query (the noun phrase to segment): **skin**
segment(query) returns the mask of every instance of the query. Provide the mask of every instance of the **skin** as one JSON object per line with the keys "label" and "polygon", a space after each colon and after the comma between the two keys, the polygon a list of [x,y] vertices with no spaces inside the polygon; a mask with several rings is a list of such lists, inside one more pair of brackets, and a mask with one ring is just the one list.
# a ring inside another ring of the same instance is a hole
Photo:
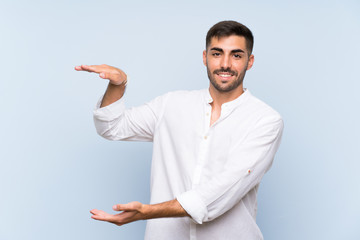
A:
{"label": "skin", "polygon": [[94,209],[89,212],[93,214],[92,218],[96,220],[105,221],[119,226],[136,221],[149,219],[169,217],[182,217],[189,216],[176,199],[158,204],[147,205],[149,204],[143,204],[139,202],[132,202],[125,204],[117,204],[113,206],[113,210],[118,211],[122,212],[118,214],[110,214],[105,212],[101,210]]}
{"label": "skin", "polygon": [[84,71],[91,72],[99,74],[99,77],[110,80],[108,86],[103,98],[102,103],[100,107],[105,107],[118,100],[123,96],[125,91],[127,79],[127,75],[121,70],[117,68],[104,64],[100,65],[86,65],[76,66],[75,69],[77,71]]}
{"label": "skin", "polygon": [[210,82],[209,91],[213,99],[212,106],[211,120],[210,125],[216,122],[220,116],[222,104],[236,99],[244,92],[243,87],[243,81],[246,71],[250,69],[254,62],[254,57],[246,48],[246,39],[240,36],[232,35],[231,36],[219,38],[213,37],[208,47],[203,53],[203,62],[207,69]]}
{"label": "skin", "polygon": [[[227,102],[234,100],[244,92],[242,82],[246,72],[252,67],[254,60],[254,56],[246,50],[246,38],[238,36],[233,35],[220,38],[213,38],[209,46],[203,53],[203,61],[207,69],[210,82],[209,90],[213,100],[212,104],[211,125],[217,121],[221,113],[221,105]],[[132,202],[125,204],[117,204],[112,207],[114,211],[121,212],[117,214],[112,214],[96,209],[91,210],[92,218],[96,220],[109,222],[119,226],[136,221],[155,218],[174,217],[182,217],[189,216],[176,199],[157,204],[143,204],[139,202]],[[127,75],[121,69],[103,64],[101,65],[86,65],[76,66],[74,70],[97,73],[101,78],[110,80],[102,102],[101,107],[105,107],[118,100],[123,96],[126,88]]]}

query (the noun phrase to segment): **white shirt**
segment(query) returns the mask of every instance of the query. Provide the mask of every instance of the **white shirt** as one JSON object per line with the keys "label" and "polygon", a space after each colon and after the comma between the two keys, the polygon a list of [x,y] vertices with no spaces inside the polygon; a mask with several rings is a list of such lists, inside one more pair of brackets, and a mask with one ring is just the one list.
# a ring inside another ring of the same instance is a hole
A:
{"label": "white shirt", "polygon": [[236,99],[222,105],[220,118],[210,127],[211,105],[212,99],[207,88],[203,90],[171,92],[156,98],[143,106],[126,109],[123,98],[105,108],[100,108],[101,98],[94,112],[94,119],[97,132],[102,136],[110,140],[153,141],[153,153],[151,175],[151,204],[167,201],[176,198],[182,206],[191,217],[175,218],[165,218],[148,220],[145,236],[147,240],[209,240],[236,239],[253,240],[264,239],[256,223],[257,201],[257,191],[261,179],[271,166],[275,154],[279,146],[283,128],[283,122],[281,117],[277,112],[260,100],[256,98],[247,90]]}

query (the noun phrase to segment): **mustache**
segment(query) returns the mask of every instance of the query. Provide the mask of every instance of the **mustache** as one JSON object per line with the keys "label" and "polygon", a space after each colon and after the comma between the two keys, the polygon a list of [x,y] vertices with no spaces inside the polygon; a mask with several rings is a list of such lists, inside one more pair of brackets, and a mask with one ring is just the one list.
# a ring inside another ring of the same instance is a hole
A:
{"label": "mustache", "polygon": [[214,70],[213,74],[225,73],[229,73],[229,74],[237,76],[238,74],[237,72],[230,69],[231,68],[225,68],[227,69],[223,68],[220,68],[222,69],[218,69]]}

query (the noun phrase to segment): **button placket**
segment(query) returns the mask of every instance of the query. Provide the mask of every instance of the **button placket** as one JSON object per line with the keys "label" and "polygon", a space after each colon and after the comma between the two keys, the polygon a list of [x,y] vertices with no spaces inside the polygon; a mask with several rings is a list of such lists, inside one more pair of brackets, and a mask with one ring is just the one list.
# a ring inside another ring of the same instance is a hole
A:
{"label": "button placket", "polygon": [[204,130],[203,134],[202,139],[200,142],[198,159],[197,162],[194,173],[193,184],[192,183],[193,188],[200,183],[201,176],[205,161],[206,161],[206,157],[208,149],[209,140],[210,124],[210,120],[211,106],[208,104],[206,104],[205,107],[204,126],[203,130]]}
{"label": "button placket", "polygon": [[190,240],[196,240],[196,224],[192,222],[190,222]]}
{"label": "button placket", "polygon": [[200,146],[198,162],[196,168],[193,183],[193,187],[199,184],[200,182],[201,177],[203,168],[205,163],[208,150],[209,141],[207,140],[209,136],[205,135],[203,140],[201,142]]}

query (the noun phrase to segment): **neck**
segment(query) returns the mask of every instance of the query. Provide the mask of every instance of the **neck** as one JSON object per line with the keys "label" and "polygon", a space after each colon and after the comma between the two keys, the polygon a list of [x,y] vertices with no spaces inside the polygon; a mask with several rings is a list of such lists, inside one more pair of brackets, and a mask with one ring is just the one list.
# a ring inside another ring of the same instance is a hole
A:
{"label": "neck", "polygon": [[212,104],[214,107],[218,107],[220,108],[222,104],[232,101],[239,97],[239,96],[243,94],[244,90],[243,89],[243,85],[241,84],[240,86],[233,90],[228,92],[221,92],[219,91],[210,84],[209,91],[211,96],[213,100]]}

